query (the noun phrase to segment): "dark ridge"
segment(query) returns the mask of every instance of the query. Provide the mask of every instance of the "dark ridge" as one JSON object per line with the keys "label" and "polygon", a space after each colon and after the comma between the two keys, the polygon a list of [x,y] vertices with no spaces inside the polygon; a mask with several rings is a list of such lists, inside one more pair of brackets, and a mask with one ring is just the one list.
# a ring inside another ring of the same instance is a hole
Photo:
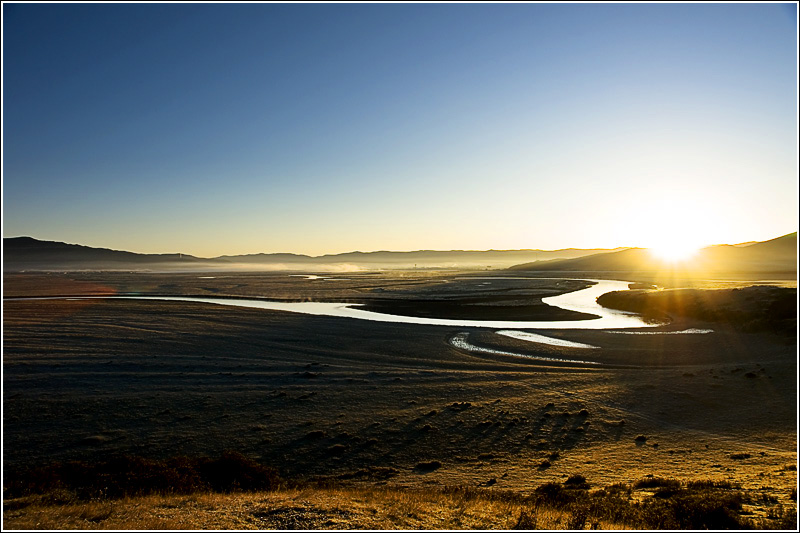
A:
{"label": "dark ridge", "polygon": [[463,263],[474,266],[498,264],[503,267],[516,262],[538,259],[572,258],[607,250],[594,249],[590,250],[568,249],[551,251],[539,250],[435,251],[428,250],[403,252],[389,251],[363,252],[352,252],[314,257],[306,255],[290,253],[262,253],[239,255],[228,255],[211,258],[201,258],[182,253],[160,254],[145,254],[52,241],[46,241],[24,236],[3,239],[3,268],[7,271],[34,270],[61,270],[102,269],[196,267],[208,266],[218,268],[235,264],[266,265],[307,265],[312,268],[315,264],[355,263],[363,265],[404,265],[410,267],[417,264],[423,267],[440,264],[453,266]]}

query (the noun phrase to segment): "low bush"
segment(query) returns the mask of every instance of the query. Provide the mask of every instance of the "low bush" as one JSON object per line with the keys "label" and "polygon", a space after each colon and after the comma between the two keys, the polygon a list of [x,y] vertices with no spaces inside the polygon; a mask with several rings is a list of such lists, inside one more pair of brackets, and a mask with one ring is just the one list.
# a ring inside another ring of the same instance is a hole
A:
{"label": "low bush", "polygon": [[651,529],[749,529],[749,524],[746,519],[739,516],[738,511],[742,510],[742,495],[738,493],[732,493],[720,491],[702,490],[696,491],[685,490],[679,491],[667,498],[652,498],[642,502],[641,511],[641,518],[644,525]]}
{"label": "low bush", "polygon": [[658,489],[654,494],[639,501],[633,499],[627,486],[619,484],[592,492],[587,491],[588,484],[583,476],[573,474],[563,485],[558,483],[547,483],[535,489],[533,500],[536,506],[555,508],[569,514],[566,525],[571,529],[584,529],[588,525],[594,527],[602,521],[629,526],[638,529],[746,529],[772,527],[796,523],[796,509],[781,510],[780,523],[756,524],[750,519],[741,515],[744,496],[728,482],[703,480],[681,484],[678,480],[655,477],[645,478],[633,484],[633,488],[653,488]]}
{"label": "low bush", "polygon": [[632,484],[634,488],[659,488],[676,489],[680,487],[680,481],[658,477],[646,477]]}
{"label": "low bush", "polygon": [[420,471],[429,472],[437,469],[441,467],[442,463],[436,460],[432,460],[434,461],[421,462],[416,465],[415,469]]}
{"label": "low bush", "polygon": [[560,483],[552,482],[541,485],[535,489],[535,495],[536,501],[544,505],[558,508],[574,502],[577,498],[575,491],[571,491],[564,488]]}
{"label": "low bush", "polygon": [[751,457],[751,454],[747,453],[735,453],[730,455],[730,458],[734,460],[742,460],[747,459]]}
{"label": "low bush", "polygon": [[567,488],[576,489],[588,489],[589,485],[586,480],[584,476],[577,474],[569,476],[569,477],[564,484]]}
{"label": "low bush", "polygon": [[523,511],[522,510],[516,524],[513,528],[515,530],[525,530],[529,531],[538,529],[538,523],[536,511],[533,510],[529,512]]}
{"label": "low bush", "polygon": [[686,488],[698,490],[701,489],[711,489],[715,488],[720,489],[732,489],[739,488],[739,486],[725,480],[696,480],[694,481],[690,481],[686,483]]}

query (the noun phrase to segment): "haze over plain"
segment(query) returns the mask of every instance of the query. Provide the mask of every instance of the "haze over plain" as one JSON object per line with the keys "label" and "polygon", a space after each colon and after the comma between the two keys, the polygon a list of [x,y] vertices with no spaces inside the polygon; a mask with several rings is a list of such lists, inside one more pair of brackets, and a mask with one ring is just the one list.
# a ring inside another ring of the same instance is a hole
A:
{"label": "haze over plain", "polygon": [[485,5],[172,5],[168,4],[46,5],[3,4],[4,122],[3,234],[149,253],[184,252],[204,257],[265,252],[292,252],[316,255],[357,250],[488,249],[699,245],[767,240],[797,229],[797,33],[795,4]]}

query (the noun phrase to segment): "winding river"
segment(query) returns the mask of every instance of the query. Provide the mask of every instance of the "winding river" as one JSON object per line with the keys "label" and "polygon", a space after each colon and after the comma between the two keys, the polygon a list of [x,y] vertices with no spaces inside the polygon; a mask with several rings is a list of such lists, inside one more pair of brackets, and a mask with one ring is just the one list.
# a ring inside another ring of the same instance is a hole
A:
{"label": "winding river", "polygon": [[[523,329],[553,330],[560,329],[611,330],[642,328],[653,328],[653,324],[645,322],[639,314],[605,308],[596,302],[599,296],[608,292],[628,290],[628,281],[588,279],[593,285],[587,288],[541,299],[543,303],[564,309],[593,315],[597,318],[582,320],[540,321],[476,320],[415,317],[387,314],[364,310],[361,304],[326,302],[285,302],[249,299],[166,296],[126,295],[93,297],[79,297],[70,299],[106,298],[194,302],[233,307],[251,308],[307,314],[311,315],[350,318],[380,322],[401,323],[410,324],[495,329],[497,334],[529,342],[571,348],[592,349],[598,347],[590,345],[518,330]],[[549,358],[482,348],[468,342],[468,333],[464,332],[452,337],[449,342],[455,347],[474,352],[485,352],[549,360]],[[670,332],[650,331],[641,334],[679,334],[710,333],[711,330],[692,330]],[[18,298],[24,300],[57,299],[61,297],[44,297],[40,298]],[[553,359],[568,362],[596,364],[588,361]],[[635,333],[624,331],[608,331],[608,333]],[[307,276],[308,279],[320,279],[315,276]]]}
{"label": "winding river", "polygon": [[597,283],[588,288],[542,299],[543,303],[561,308],[596,315],[596,319],[560,321],[513,321],[453,319],[401,316],[375,312],[361,309],[361,304],[326,302],[283,302],[263,300],[170,296],[109,296],[104,298],[113,298],[195,302],[199,303],[292,312],[312,315],[341,317],[383,322],[462,327],[472,327],[500,329],[618,329],[654,327],[647,323],[637,314],[605,308],[596,303],[596,298],[602,294],[613,291],[628,290],[628,282],[609,280],[585,280]]}

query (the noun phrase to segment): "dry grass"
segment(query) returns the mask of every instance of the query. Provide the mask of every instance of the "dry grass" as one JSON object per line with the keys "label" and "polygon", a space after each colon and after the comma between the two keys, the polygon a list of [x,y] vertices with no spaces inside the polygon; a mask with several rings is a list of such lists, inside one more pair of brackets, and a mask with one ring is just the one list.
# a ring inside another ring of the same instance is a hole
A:
{"label": "dry grass", "polygon": [[[571,512],[551,509],[532,509],[522,503],[472,492],[443,492],[435,490],[378,488],[334,488],[330,489],[293,489],[270,492],[227,494],[204,493],[185,496],[149,496],[101,502],[84,502],[59,505],[36,500],[6,502],[4,517],[5,529],[263,529],[514,529],[523,513],[541,529],[568,529]],[[598,525],[604,529],[618,529],[615,524],[603,522]]]}
{"label": "dry grass", "polygon": [[[582,476],[574,475],[564,483],[548,483],[537,488],[531,494],[461,487],[418,488],[379,486],[309,486],[271,491],[154,495],[108,499],[80,500],[63,491],[4,500],[3,525],[5,529],[39,529],[168,530],[172,529],[275,530],[369,529],[374,530],[403,529],[425,530],[594,529],[797,529],[796,496],[786,506],[764,488],[760,493],[745,494],[734,484],[709,480],[681,483],[671,479],[647,478],[631,485],[618,484],[591,491]],[[753,512],[761,506],[766,512]]]}

